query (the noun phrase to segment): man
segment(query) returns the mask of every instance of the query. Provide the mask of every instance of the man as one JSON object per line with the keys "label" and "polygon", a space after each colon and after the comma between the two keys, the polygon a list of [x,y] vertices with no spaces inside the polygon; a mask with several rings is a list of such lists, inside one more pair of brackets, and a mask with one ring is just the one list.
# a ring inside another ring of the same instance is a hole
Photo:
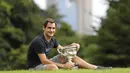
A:
{"label": "man", "polygon": [[[62,48],[61,44],[60,46],[59,44],[54,37],[54,34],[56,30],[56,24],[54,20],[50,18],[49,18],[47,19],[46,19],[43,25],[43,34],[40,35],[33,39],[32,42],[31,42],[29,47],[27,56],[28,66],[29,69],[38,70],[56,70],[60,68],[69,69],[73,68],[74,66],[74,64],[75,62],[76,64],[77,62],[79,68],[96,69],[98,68],[98,66],[90,64],[91,63],[88,63],[79,57],[77,56],[72,59],[73,63],[71,61],[71,63],[66,61],[67,60],[59,55],[56,56],[51,59],[47,59],[49,58],[47,57],[49,53],[49,51],[53,48]],[[76,43],[72,43],[71,45],[75,46],[79,48],[80,48],[80,45]]]}

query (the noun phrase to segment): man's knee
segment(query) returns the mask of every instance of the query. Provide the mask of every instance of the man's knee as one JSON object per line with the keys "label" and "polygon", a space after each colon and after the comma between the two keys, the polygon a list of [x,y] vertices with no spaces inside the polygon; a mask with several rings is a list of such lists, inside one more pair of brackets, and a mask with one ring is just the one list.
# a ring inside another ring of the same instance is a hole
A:
{"label": "man's knee", "polygon": [[48,64],[46,68],[48,70],[58,70],[58,67],[54,64]]}

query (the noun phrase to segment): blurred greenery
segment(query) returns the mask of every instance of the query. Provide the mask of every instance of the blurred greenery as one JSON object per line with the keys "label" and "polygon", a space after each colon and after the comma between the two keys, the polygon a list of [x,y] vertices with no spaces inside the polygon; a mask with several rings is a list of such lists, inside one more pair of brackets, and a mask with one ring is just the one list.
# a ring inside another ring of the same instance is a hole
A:
{"label": "blurred greenery", "polygon": [[101,63],[97,63],[99,64],[103,64],[101,65],[107,64],[105,65],[110,65],[118,67],[126,67],[130,66],[130,56],[129,58],[130,52],[130,40],[129,42],[130,38],[130,19],[129,21],[130,15],[129,16],[130,8],[130,1],[128,0],[108,0],[109,7],[107,11],[107,15],[106,17],[102,19],[102,23],[100,24],[102,24],[100,30],[98,32],[98,39],[97,43],[99,47],[100,46],[101,50],[100,48],[100,53],[102,53],[102,56],[100,56],[94,59],[99,59]]}
{"label": "blurred greenery", "polygon": [[[130,14],[129,16],[130,10],[130,1],[128,0],[107,0],[109,7],[107,11],[107,15],[105,18],[101,18],[101,28],[97,31],[97,35],[81,35],[77,34],[67,22],[61,20],[61,19],[66,16],[59,14],[57,9],[55,5],[50,6],[49,8],[45,10],[41,10],[33,1],[34,0],[0,0],[0,70],[19,69],[26,69],[26,57],[29,44],[32,39],[36,36],[42,32],[43,23],[46,18],[50,17],[56,20],[57,22],[57,31],[55,35],[55,36],[60,44],[64,46],[70,44],[74,42],[79,43],[81,46],[79,50],[78,55],[87,61],[93,64],[108,66],[123,67],[129,67],[130,65],[130,56],[129,58],[130,52],[130,33],[130,20],[129,22]],[[57,54],[56,49],[53,49],[48,57],[52,57]]]}

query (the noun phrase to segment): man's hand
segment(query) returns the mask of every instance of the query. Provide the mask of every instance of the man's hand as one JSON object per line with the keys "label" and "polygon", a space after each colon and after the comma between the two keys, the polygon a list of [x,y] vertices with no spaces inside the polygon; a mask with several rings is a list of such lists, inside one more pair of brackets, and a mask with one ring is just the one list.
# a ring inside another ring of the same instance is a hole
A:
{"label": "man's hand", "polygon": [[63,46],[59,45],[58,46],[57,48],[63,49]]}
{"label": "man's hand", "polygon": [[75,46],[79,49],[80,48],[80,44],[76,43],[73,43],[70,45]]}
{"label": "man's hand", "polygon": [[68,69],[72,69],[74,67],[74,63],[70,62],[68,62],[64,64],[64,68]]}

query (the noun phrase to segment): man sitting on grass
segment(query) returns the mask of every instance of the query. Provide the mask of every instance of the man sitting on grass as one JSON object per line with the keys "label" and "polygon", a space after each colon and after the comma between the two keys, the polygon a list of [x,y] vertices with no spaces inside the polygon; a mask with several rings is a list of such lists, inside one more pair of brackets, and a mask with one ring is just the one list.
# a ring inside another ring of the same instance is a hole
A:
{"label": "man sitting on grass", "polygon": [[[66,58],[63,57],[59,55],[57,55],[50,59],[47,58],[49,57],[47,57],[49,53],[52,48],[64,48],[56,41],[56,37],[55,39],[54,34],[56,30],[56,23],[53,19],[49,18],[47,19],[46,19],[43,25],[43,33],[34,38],[31,42],[29,47],[27,56],[28,66],[29,69],[38,70],[56,70],[60,68],[67,69],[71,69],[76,65],[73,63],[76,63],[79,68],[90,69],[99,69],[110,68],[108,67],[102,67],[91,64],[85,61],[81,58],[77,56],[76,55],[73,59],[72,57],[72,62],[67,62]],[[73,43],[70,45],[77,46],[75,47],[80,48],[80,45],[77,43]]]}

